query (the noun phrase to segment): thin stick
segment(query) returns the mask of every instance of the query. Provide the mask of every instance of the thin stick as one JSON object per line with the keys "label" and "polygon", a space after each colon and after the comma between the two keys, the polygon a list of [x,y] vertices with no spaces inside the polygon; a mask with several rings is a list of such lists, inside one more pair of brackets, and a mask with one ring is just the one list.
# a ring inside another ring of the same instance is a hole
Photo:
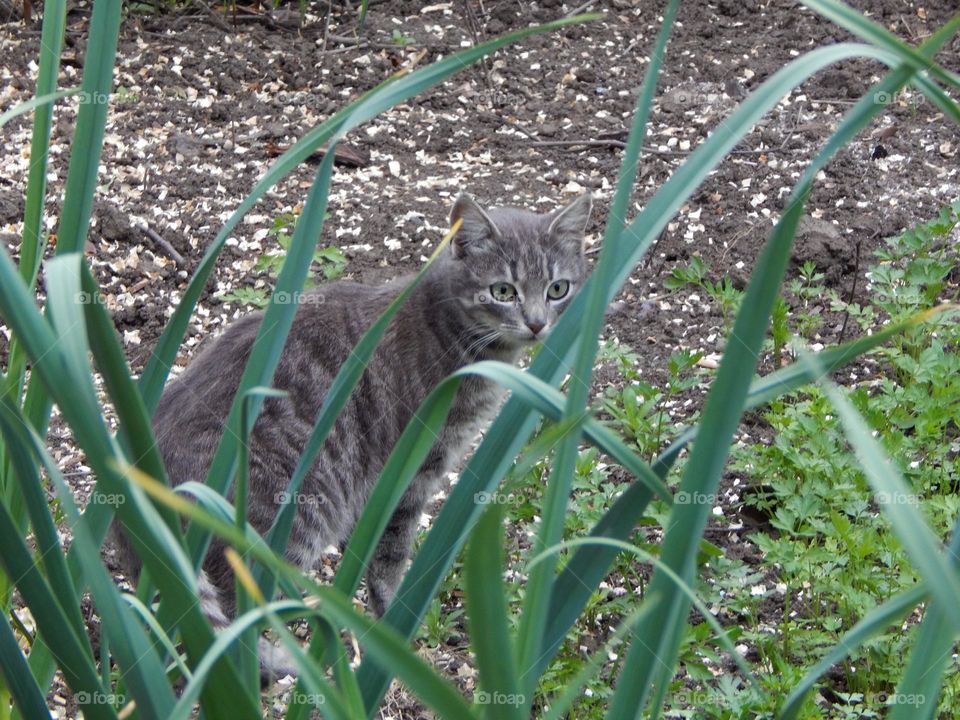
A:
{"label": "thin stick", "polygon": [[145,235],[152,241],[180,266],[186,265],[186,260],[171,244],[154,231],[145,223],[141,228]]}
{"label": "thin stick", "polygon": [[[623,148],[627,145],[622,141],[614,139],[590,140],[542,140],[526,143],[527,145],[535,147],[546,147],[555,146],[560,147],[589,146],[601,146]],[[644,145],[643,152],[647,154],[669,156],[681,156],[690,155],[694,150],[662,150]],[[760,150],[732,150],[727,155],[755,155],[766,151]]]}
{"label": "thin stick", "polygon": [[596,0],[591,0],[577,7],[565,14],[565,17],[571,17],[580,14],[589,10],[596,4]]}

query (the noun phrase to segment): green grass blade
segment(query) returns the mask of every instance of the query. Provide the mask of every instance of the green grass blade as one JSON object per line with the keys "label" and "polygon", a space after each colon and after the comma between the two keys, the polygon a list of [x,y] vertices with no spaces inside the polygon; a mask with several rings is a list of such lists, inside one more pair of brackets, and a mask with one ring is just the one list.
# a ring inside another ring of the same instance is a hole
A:
{"label": "green grass blade", "polygon": [[357,31],[358,39],[358,43],[364,32],[368,10],[369,0],[361,0],[359,11],[358,32]]}
{"label": "green grass blade", "polygon": [[[169,720],[187,720],[193,715],[193,708],[219,658],[223,656],[251,630],[255,632],[269,613],[290,613],[299,616],[309,612],[300,601],[282,600],[251,609],[240,615],[226,628],[221,630],[203,658],[196,666],[192,677],[185,687],[176,705],[169,716]],[[312,681],[322,688],[324,710],[328,710],[333,718],[349,718],[337,692],[322,678],[318,681],[315,677],[311,676]]]}
{"label": "green grass blade", "polygon": [[[269,613],[267,617],[273,630],[280,638],[284,647],[296,663],[299,671],[297,688],[302,686],[305,691],[304,697],[307,706],[313,705],[325,711],[323,715],[334,715],[327,708],[329,697],[337,698],[336,716],[349,720],[357,717],[354,697],[348,699],[344,693],[337,693],[333,685],[328,682],[322,668],[310,658],[280,618],[274,613]],[[337,678],[342,679],[346,676],[353,676],[348,666],[345,672],[335,670]],[[337,663],[339,668],[348,663]],[[339,636],[333,642],[340,643]],[[324,623],[324,627],[329,627],[329,623]]]}
{"label": "green grass blade", "polygon": [[[477,509],[472,500],[475,493],[492,491],[537,424],[536,419],[520,400],[510,399],[488,431],[441,511],[398,591],[397,600],[383,619],[407,638],[413,634],[476,518]],[[621,243],[616,260],[617,274],[606,290],[608,303],[613,298],[645,251],[695,189],[736,145],[747,131],[787,93],[814,72],[837,62],[864,54],[877,57],[888,57],[884,53],[864,45],[839,44],[815,50],[788,65],[773,75],[732,114],[724,126],[742,129],[740,134],[717,132],[711,135],[668,180],[623,232],[630,242]],[[577,345],[579,327],[588,295],[589,281],[567,309],[531,366],[530,373],[552,384],[558,383],[565,373],[565,363]],[[390,673],[364,660],[358,673],[369,713],[373,711],[389,684]]]}
{"label": "green grass blade", "polygon": [[926,597],[926,588],[919,586],[893,597],[871,611],[851,628],[843,637],[808,673],[801,682],[794,687],[786,699],[782,708],[777,715],[777,720],[794,720],[798,718],[806,694],[815,686],[816,682],[834,666],[846,658],[865,642],[901,620]]}
{"label": "green grass blade", "polygon": [[[817,356],[826,373],[830,375],[862,355],[910,329],[944,312],[958,310],[956,306],[942,305],[918,313],[899,322],[889,324],[870,335],[863,336],[853,341],[824,349]],[[805,363],[795,362],[787,366],[754,381],[748,394],[745,410],[757,408],[808,383],[816,381],[817,377],[810,375],[809,368]],[[663,477],[681,451],[695,439],[698,428],[692,427],[682,432],[654,463],[654,470]]]}
{"label": "green grass blade", "polygon": [[154,612],[138,598],[134,594],[125,593],[121,596],[129,605],[141,622],[149,628],[155,638],[163,647],[169,657],[173,659],[173,663],[181,677],[189,681],[192,674],[185,662],[184,656],[177,649],[173,641],[166,633],[156,619]]}
{"label": "green grass blade", "polygon": [[[936,601],[945,618],[952,626],[954,635],[960,635],[960,605],[956,601],[960,596],[960,577],[947,556],[942,552],[941,543],[925,521],[919,509],[919,501],[880,443],[874,436],[860,414],[845,395],[826,377],[820,380],[821,388],[836,410],[848,440],[866,477],[877,496],[878,502],[917,572],[924,578],[932,599]],[[814,372],[821,372],[814,357],[805,355]]]}
{"label": "green grass blade", "polygon": [[[257,386],[240,395],[241,405],[240,436],[237,444],[238,464],[237,481],[235,487],[235,503],[234,524],[241,532],[247,525],[247,507],[249,464],[249,442],[256,416],[254,400],[260,403],[267,397],[280,398],[286,397],[287,393],[266,387]],[[257,628],[250,628],[241,638],[234,648],[234,658],[244,682],[250,687],[255,687],[259,681],[259,665],[257,647]],[[243,581],[243,576],[238,573],[235,577],[236,614],[240,615],[253,607],[254,599]]]}
{"label": "green grass blade", "polygon": [[889,716],[889,720],[931,720],[936,717],[938,702],[946,671],[952,659],[956,635],[944,631],[948,621],[945,613],[940,609],[939,604],[934,602],[929,605],[922,622],[917,631],[914,645],[908,659],[906,669],[894,694],[893,698],[910,698],[911,702],[895,702]]}
{"label": "green grass blade", "polygon": [[[632,190],[639,166],[639,159],[664,55],[679,5],[679,0],[671,0],[667,6],[639,95],[601,248],[600,258],[593,272],[594,281],[585,291],[587,300],[581,324],[580,341],[575,353],[564,418],[574,418],[586,413],[599,336],[605,319],[606,291],[613,277]],[[517,642],[519,666],[523,683],[520,687],[529,700],[526,706],[529,713],[539,676],[532,673],[543,651],[544,632],[547,623],[550,598],[556,577],[556,556],[551,556],[529,574]],[[563,438],[556,452],[544,499],[540,525],[533,548],[541,551],[555,544],[562,538],[573,477],[579,452],[580,432],[572,432]]]}
{"label": "green grass blade", "polygon": [[494,502],[481,516],[467,547],[464,569],[465,577],[466,605],[472,650],[476,656],[480,691],[474,696],[487,710],[486,717],[520,720],[530,714],[523,709],[528,705],[519,690],[520,682],[508,622],[507,592],[503,580],[504,565],[503,556],[504,539],[502,506]]}
{"label": "green grass blade", "polygon": [[[75,693],[86,692],[90,698],[104,696],[107,692],[101,685],[89,643],[85,635],[76,633],[69,617],[65,615],[54,594],[40,573],[5,506],[0,503],[0,544],[5,549],[0,555],[0,563],[8,576],[13,579],[23,601],[30,609],[39,631],[49,641],[55,637],[58,663],[68,684]],[[110,707],[103,704],[94,703],[86,705],[84,709],[91,718],[116,718],[115,714]],[[3,430],[8,430],[4,421]]]}
{"label": "green grass blade", "polygon": [[520,30],[456,53],[438,62],[404,76],[394,76],[308,133],[276,161],[228,220],[204,255],[154,350],[141,378],[140,385],[147,408],[152,413],[158,403],[167,374],[185,334],[190,317],[214,266],[217,257],[231,231],[247,211],[272,187],[337,133],[341,137],[359,124],[445,80],[495,50],[534,34],[548,32],[570,25],[596,19],[601,15],[583,15]]}
{"label": "green grass blade", "polygon": [[473,718],[473,713],[454,687],[439,675],[409,648],[405,640],[383,623],[372,620],[353,608],[352,600],[333,588],[322,586],[272,552],[263,540],[251,540],[249,527],[246,533],[240,531],[228,520],[223,520],[181,497],[169,488],[129,466],[127,471],[132,479],[156,500],[230,543],[237,552],[249,555],[259,562],[268,565],[272,571],[318,599],[318,607],[310,611],[338,627],[344,627],[355,634],[370,655],[377,657],[379,661],[397,670],[397,676],[427,704],[436,709],[442,717]]}
{"label": "green grass blade", "polygon": [[[591,544],[578,548],[560,574],[553,592],[543,650],[537,670],[541,675],[562,645],[567,632],[579,616],[589,599],[593,589],[604,577],[616,554],[616,549]],[[953,307],[940,306],[887,326],[874,333],[844,344],[824,349],[817,357],[827,373],[831,374],[866,352],[909,329]],[[624,492],[591,530],[590,537],[628,540],[645,511],[651,496],[649,489],[635,482]],[[816,380],[804,363],[794,363],[752,382],[745,409],[753,409]],[[665,477],[679,453],[695,439],[697,428],[693,427],[682,433],[661,455],[654,464],[654,472],[661,478]]]}
{"label": "green grass blade", "polygon": [[58,254],[82,252],[85,246],[96,188],[108,108],[108,100],[112,92],[113,70],[122,11],[121,0],[101,0],[94,5],[90,22],[82,85],[83,101],[78,112],[76,126],[71,146],[74,150],[71,154],[59,227],[57,249]]}
{"label": "green grass blade", "polygon": [[[270,304],[264,314],[226,423],[226,428],[207,475],[207,484],[216,491],[226,494],[236,471],[245,393],[257,386],[270,386],[299,303],[281,302],[277,298],[298,297],[302,292],[313,257],[316,241],[322,231],[328,196],[327,191],[333,167],[334,152],[331,146],[317,173],[296,228]],[[194,564],[199,565],[207,547],[204,535],[190,529],[187,538]],[[262,398],[254,396],[250,399],[248,420],[252,426],[262,404]]]}
{"label": "green grass blade", "polygon": [[960,106],[954,101],[938,86],[927,78],[920,76],[913,78],[913,85],[919,90],[937,107],[956,124],[960,124]]}
{"label": "green grass blade", "polygon": [[5,618],[0,624],[0,675],[5,689],[9,691],[21,716],[35,718],[46,717],[49,713],[44,696],[37,684],[23,655],[17,639]]}
{"label": "green grass blade", "polygon": [[432,447],[436,442],[437,433],[445,421],[459,385],[459,377],[455,380],[448,380],[433,390],[420,406],[391,452],[371,495],[355,526],[335,577],[334,586],[347,596],[354,593],[395,508]]}
{"label": "green grass blade", "polygon": [[[815,175],[826,162],[883,108],[866,95],[849,111],[838,129],[803,174],[758,261],[737,316],[717,377],[709,393],[698,436],[685,469],[679,490],[709,496],[715,492],[758,360],[769,319],[789,258],[796,229]],[[623,667],[608,717],[612,720],[631,718],[646,704],[650,690],[655,689],[653,716],[659,712],[659,701],[674,670],[681,636],[689,604],[682,598],[656,610],[642,619]],[[687,581],[693,579],[697,551],[709,511],[706,503],[674,505],[664,539],[664,561]],[[880,91],[896,91],[911,78],[912,72],[908,67],[894,71],[873,89]],[[655,571],[649,590],[668,592],[667,579]],[[800,61],[811,58],[812,52]]]}
{"label": "green grass blade", "polygon": [[63,551],[36,463],[30,451],[31,444],[26,434],[26,428],[19,424],[23,418],[18,409],[8,397],[0,397],[0,413],[5,429],[4,434],[13,472],[13,478],[16,482],[12,484],[24,499],[32,526],[39,559],[42,563],[51,587],[72,624],[73,631],[79,635],[84,635],[86,630],[77,600],[78,594],[66,564]]}
{"label": "green grass blade", "polygon": [[[34,119],[30,155],[30,168],[27,180],[27,191],[24,213],[24,232],[21,245],[21,276],[32,288],[44,249],[41,234],[43,223],[43,210],[46,196],[47,170],[53,107],[52,103],[43,102],[38,104]],[[61,95],[56,92],[65,27],[66,0],[46,0],[44,4],[43,21],[35,98],[31,102],[35,102],[47,97]],[[66,90],[63,95],[72,94],[78,90]]]}
{"label": "green grass blade", "polygon": [[50,105],[63,98],[81,93],[81,88],[77,87],[75,88],[38,95],[31,99],[17,105],[5,112],[0,114],[0,128],[14,118],[31,111],[44,106]]}
{"label": "green grass blade", "polygon": [[[606,538],[591,538],[587,537],[562,542],[531,559],[528,568],[540,563],[550,554],[557,554],[565,549],[599,545],[609,547],[619,554],[624,552],[635,556],[639,561],[651,564],[665,574],[677,591],[686,596],[717,636],[720,646],[727,652],[749,682],[755,682],[752,672],[746,662],[736,650],[723,627],[710,611],[706,604],[698,597],[693,587],[658,557],[630,543]],[[664,597],[670,598],[675,595],[671,594]]]}
{"label": "green grass blade", "polygon": [[[924,71],[941,81],[956,88],[960,88],[960,77],[939,67],[931,61],[932,54],[921,52],[908,45],[880,25],[870,20],[856,10],[836,0],[802,0],[803,4],[854,35],[896,54],[898,65],[901,61],[916,72]],[[956,15],[942,28],[951,36],[960,26],[960,15]]]}
{"label": "green grass blade", "polygon": [[[560,574],[554,586],[549,612],[549,620],[545,628],[541,654],[537,659],[537,665],[533,672],[541,676],[561,647],[568,632],[582,612],[595,588],[607,574],[619,551],[614,547],[598,543],[591,543],[578,548]],[[639,483],[633,483],[626,489],[592,529],[587,539],[594,540],[606,539],[624,541],[629,539],[652,498],[650,490]]]}
{"label": "green grass blade", "polygon": [[[405,429],[384,466],[381,476],[357,524],[340,565],[334,585],[348,596],[355,591],[361,576],[394,509],[433,445],[462,379],[469,375],[478,375],[490,380],[509,390],[518,402],[555,422],[563,422],[564,396],[553,387],[511,365],[493,361],[483,361],[462,368],[434,389],[417,410],[413,420]],[[600,448],[614,457],[639,478],[639,484],[671,503],[672,494],[641,459],[635,455],[606,428],[588,417],[576,419],[576,424],[584,427],[586,436]]]}
{"label": "green grass blade", "polygon": [[[46,196],[48,159],[53,107],[45,98],[60,95],[56,91],[64,33],[66,6],[66,0],[47,0],[44,4],[37,83],[34,99],[5,113],[0,121],[0,126],[24,108],[35,102],[36,111],[34,117],[24,214],[24,228],[20,249],[20,275],[30,287],[34,287],[44,244],[42,236],[43,214]],[[0,392],[20,397],[26,364],[26,356],[18,341],[14,338],[9,349],[7,369]],[[0,464],[0,474],[4,473],[5,464]],[[4,455],[0,448],[0,459]]]}
{"label": "green grass blade", "polygon": [[[367,366],[374,351],[395,314],[422,280],[432,263],[432,259],[390,305],[387,309],[367,331],[337,373],[320,409],[309,439],[287,487],[286,502],[278,513],[267,537],[268,542],[275,552],[282,554],[288,541],[297,505],[292,500],[298,496],[303,481],[316,459],[325,440]],[[267,578],[255,575],[268,596],[273,589],[265,583]],[[434,254],[434,258],[447,246],[445,241]]]}
{"label": "green grass blade", "polygon": [[[124,498],[117,511],[147,570],[157,581],[164,596],[176,609],[189,657],[198,658],[213,639],[213,634],[198,606],[194,573],[181,549],[179,541],[141,492],[129,487],[112,465],[119,451],[104,423],[95,398],[90,397],[90,373],[81,333],[74,329],[84,327],[83,312],[70,298],[70,290],[79,287],[79,271],[74,278],[67,265],[80,259],[66,256],[52,266],[54,274],[62,272],[63,284],[48,287],[51,317],[65,333],[59,338],[36,308],[30,292],[18,275],[6,251],[0,248],[0,312],[5,322],[19,337],[33,362],[33,379],[42,383],[48,393],[55,399],[99,481],[98,488],[105,494]],[[224,713],[225,702],[221,702],[219,711],[212,699],[233,697],[232,716],[248,717],[256,708],[252,705],[245,708],[238,704],[238,695],[245,695],[232,668],[224,667],[216,685],[211,686],[211,717]],[[78,553],[75,557],[90,564],[83,572],[103,570],[98,557],[99,544],[90,541],[98,550],[95,558]],[[113,602],[108,594],[96,600],[101,604]],[[153,704],[162,717],[163,703]],[[83,528],[77,525],[75,543]],[[83,355],[75,356],[68,349],[78,350]],[[109,587],[116,591],[111,579]]]}
{"label": "green grass blade", "polygon": [[[129,610],[123,606],[118,588],[100,561],[99,544],[92,540],[81,523],[73,498],[56,465],[47,453],[41,439],[29,430],[18,410],[6,398],[0,406],[7,446],[19,448],[15,460],[29,449],[40,459],[58,492],[62,509],[73,529],[73,542],[79,561],[83,566],[99,611],[103,617],[109,617],[113,620],[104,626],[104,636],[110,639],[118,663],[127,670],[125,677],[146,717],[162,717],[165,709],[172,706],[172,692],[165,682],[157,682],[158,673],[163,676],[163,668],[146,637]],[[62,322],[68,322],[65,305],[71,303],[66,298],[74,294],[79,286],[79,273],[74,273],[81,261],[79,254],[60,258],[48,265],[49,297],[52,317]],[[73,620],[74,632],[85,640],[85,627],[79,612],[79,596],[68,572],[58,544],[44,558],[44,563],[58,570],[51,578],[64,585],[56,589],[61,605],[77,614]],[[24,494],[31,498],[30,506],[34,514],[46,515],[48,525],[52,523],[44,493],[40,489],[38,476],[24,474],[30,470],[29,466],[18,470]],[[61,335],[65,347],[76,349],[76,339]],[[45,637],[48,645],[56,644],[59,655],[59,634]],[[93,505],[112,500],[95,491]],[[82,323],[78,323],[74,331],[82,334]],[[25,485],[31,480],[38,484],[34,489]],[[113,503],[122,502],[123,498],[114,498]],[[79,314],[80,310],[74,305],[74,313]],[[70,279],[72,273],[76,275],[72,284]]]}
{"label": "green grass blade", "polygon": [[[777,716],[777,720],[794,720],[798,717],[806,695],[823,675],[872,637],[881,633],[892,624],[900,622],[907,613],[926,600],[929,594],[928,589],[924,583],[886,601],[872,610],[851,629],[804,677],[786,699]],[[920,635],[915,644],[898,692],[906,690],[923,693],[924,700],[920,711],[926,715],[936,709],[936,698],[943,672],[936,667],[941,661],[938,651],[953,643],[954,635],[944,632],[940,621],[940,613],[935,602],[930,608],[921,626]],[[948,552],[955,568],[960,554],[960,518],[957,519],[951,539]],[[905,717],[918,717],[915,705]],[[891,720],[902,712],[898,705],[891,714]],[[934,632],[942,636],[935,640],[926,639]]]}
{"label": "green grass blade", "polygon": [[576,701],[582,697],[583,687],[603,666],[608,660],[608,654],[614,646],[620,643],[635,624],[659,602],[661,598],[648,596],[640,606],[619,623],[609,638],[601,647],[597,648],[572,679],[567,682],[559,696],[549,699],[549,711],[543,715],[543,720],[563,720],[575,716],[568,714]]}
{"label": "green grass blade", "polygon": [[[99,288],[86,263],[82,263],[80,269],[80,290],[76,299],[83,307],[89,346],[106,391],[112,403],[118,419],[118,436],[123,446],[138,467],[155,478],[165,480],[166,474],[145,405],[134,381],[113,321],[100,294]],[[171,519],[168,523],[175,532],[179,532],[179,525]]]}
{"label": "green grass blade", "polygon": [[[909,720],[913,718],[934,718],[947,667],[951,659],[957,635],[943,631],[948,621],[938,603],[929,604],[907,662],[907,666],[896,691],[896,697],[915,699],[916,703],[897,703],[891,713],[890,720]],[[960,566],[960,521],[959,516],[955,522],[947,554],[954,568]]]}

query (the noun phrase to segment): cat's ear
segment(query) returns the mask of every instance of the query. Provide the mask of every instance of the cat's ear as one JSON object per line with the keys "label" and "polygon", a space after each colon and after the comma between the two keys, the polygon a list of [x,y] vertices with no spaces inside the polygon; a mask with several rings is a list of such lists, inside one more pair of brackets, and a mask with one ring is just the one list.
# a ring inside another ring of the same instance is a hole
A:
{"label": "cat's ear", "polygon": [[585,193],[563,208],[556,211],[548,230],[549,237],[564,243],[575,244],[577,249],[582,249],[585,231],[590,218],[592,206],[592,197],[590,193]]}
{"label": "cat's ear", "polygon": [[450,219],[451,226],[462,219],[462,225],[451,240],[451,247],[455,257],[462,258],[474,251],[482,249],[501,234],[487,213],[467,193],[461,193],[457,199],[451,212]]}

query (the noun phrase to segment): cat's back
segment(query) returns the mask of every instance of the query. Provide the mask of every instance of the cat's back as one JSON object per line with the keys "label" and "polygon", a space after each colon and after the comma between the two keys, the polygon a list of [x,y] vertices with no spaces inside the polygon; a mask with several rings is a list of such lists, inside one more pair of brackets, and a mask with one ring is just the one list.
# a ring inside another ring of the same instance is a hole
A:
{"label": "cat's back", "polygon": [[[297,304],[296,313],[272,385],[296,394],[314,407],[339,368],[365,333],[403,288],[409,278],[404,277],[385,284],[373,286],[351,281],[338,281],[326,284],[313,291],[298,294],[278,295],[277,301]],[[167,457],[187,455],[189,450],[213,451],[220,435],[264,317],[263,311],[246,314],[235,320],[218,336],[204,343],[199,353],[181,374],[170,381],[164,391],[153,422],[162,453]]]}

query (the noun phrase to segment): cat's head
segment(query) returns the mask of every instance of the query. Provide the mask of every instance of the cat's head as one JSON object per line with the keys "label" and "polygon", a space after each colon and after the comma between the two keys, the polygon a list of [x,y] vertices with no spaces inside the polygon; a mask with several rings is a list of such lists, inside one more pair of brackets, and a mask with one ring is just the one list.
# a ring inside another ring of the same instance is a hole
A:
{"label": "cat's head", "polygon": [[592,203],[591,195],[585,194],[554,213],[540,214],[511,208],[483,209],[468,195],[460,194],[451,213],[451,225],[459,220],[463,222],[451,241],[451,258],[456,267],[456,282],[453,289],[475,330],[489,333],[498,345],[519,348],[544,340],[583,282],[587,271],[583,251],[585,229],[589,220]]}

